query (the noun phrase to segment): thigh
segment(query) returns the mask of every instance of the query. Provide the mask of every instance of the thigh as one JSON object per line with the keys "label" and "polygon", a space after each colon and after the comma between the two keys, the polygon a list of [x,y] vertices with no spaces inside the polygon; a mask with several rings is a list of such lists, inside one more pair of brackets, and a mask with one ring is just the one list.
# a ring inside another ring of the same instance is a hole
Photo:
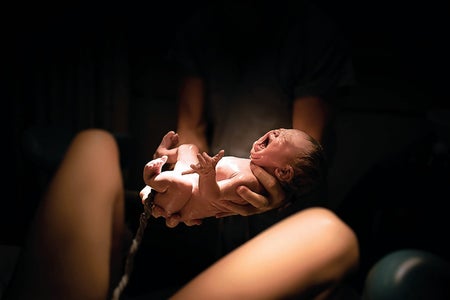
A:
{"label": "thigh", "polygon": [[47,193],[39,205],[28,241],[20,259],[16,272],[11,282],[7,299],[48,299],[52,298],[67,299],[80,299],[105,298],[109,288],[111,258],[118,249],[113,249],[120,244],[123,222],[123,191],[118,148],[113,136],[103,130],[88,130],[80,133],[74,138],[48,187]]}
{"label": "thigh", "polygon": [[160,207],[164,210],[164,217],[166,217],[179,212],[186,204],[190,199],[192,195],[192,182],[188,180],[182,179],[177,180],[172,178],[170,185],[165,192],[161,193],[156,193],[154,200],[156,205]]}

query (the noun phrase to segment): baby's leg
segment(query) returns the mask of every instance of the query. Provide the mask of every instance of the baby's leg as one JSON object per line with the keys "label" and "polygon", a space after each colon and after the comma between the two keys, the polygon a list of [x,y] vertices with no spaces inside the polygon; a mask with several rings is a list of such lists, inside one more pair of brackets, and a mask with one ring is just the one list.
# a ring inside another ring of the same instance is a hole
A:
{"label": "baby's leg", "polygon": [[155,217],[163,217],[168,218],[172,215],[178,213],[191,197],[193,180],[197,180],[197,175],[183,176],[181,174],[178,170],[170,171],[171,170],[163,171],[162,170],[163,165],[167,162],[167,155],[148,162],[144,168],[144,173],[143,175],[145,184],[157,192],[154,198],[154,206],[152,215]]}
{"label": "baby's leg", "polygon": [[[197,180],[195,174],[184,176],[178,174],[171,171],[164,171],[161,175],[171,175],[170,179],[165,180],[166,182],[170,182],[164,192],[160,192],[156,193],[154,199],[154,203],[161,209],[158,213],[165,218],[169,217],[173,214],[179,213],[180,211],[192,197],[193,183],[193,176]],[[170,174],[166,173],[171,172]]]}
{"label": "baby's leg", "polygon": [[[158,192],[164,192],[168,187],[169,182],[165,180],[166,176],[157,176],[161,174],[163,165],[167,162],[167,156],[162,156],[161,158],[157,158],[149,162],[145,165],[143,173],[143,177],[145,184],[149,186],[153,189]],[[165,172],[170,172],[169,170]]]}
{"label": "baby's leg", "polygon": [[28,242],[25,246],[16,271],[5,299],[107,299],[110,282],[110,263],[114,261],[121,266],[120,253],[122,246],[121,240],[124,222],[124,212],[123,189],[117,144],[111,135],[101,130],[88,130],[75,137],[51,182],[45,196],[40,203]]}
{"label": "baby's leg", "polygon": [[164,156],[168,156],[167,162],[171,164],[176,163],[177,159],[177,154],[178,150],[176,146],[177,145],[179,140],[178,135],[174,131],[170,131],[166,134],[165,134],[160,144],[154,154],[153,158],[156,158]]}

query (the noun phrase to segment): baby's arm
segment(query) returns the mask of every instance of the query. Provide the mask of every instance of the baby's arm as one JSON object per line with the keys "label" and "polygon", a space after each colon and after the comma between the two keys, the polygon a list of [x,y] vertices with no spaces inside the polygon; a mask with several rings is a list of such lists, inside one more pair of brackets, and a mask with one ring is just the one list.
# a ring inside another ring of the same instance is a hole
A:
{"label": "baby's arm", "polygon": [[[202,198],[208,197],[210,199],[218,199],[221,195],[220,189],[217,183],[216,178],[216,166],[219,161],[224,155],[224,150],[220,150],[215,156],[211,157],[205,152],[197,154],[198,162],[197,164],[191,164],[192,171],[199,174],[199,192]],[[188,171],[183,173],[184,174],[192,173]]]}

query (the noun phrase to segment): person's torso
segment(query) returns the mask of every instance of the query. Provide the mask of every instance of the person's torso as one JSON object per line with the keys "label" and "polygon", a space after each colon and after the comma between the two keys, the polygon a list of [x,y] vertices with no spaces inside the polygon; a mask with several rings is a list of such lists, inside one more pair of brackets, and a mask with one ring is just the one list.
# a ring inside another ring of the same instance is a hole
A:
{"label": "person's torso", "polygon": [[211,60],[206,75],[207,92],[206,97],[208,122],[211,129],[211,138],[210,142],[212,153],[216,153],[220,149],[224,149],[229,156],[248,157],[253,142],[269,130],[283,127],[290,128],[292,123],[291,100],[283,91],[278,76],[278,57],[276,49],[268,49],[258,55],[250,56],[238,61],[224,54],[222,59]]}

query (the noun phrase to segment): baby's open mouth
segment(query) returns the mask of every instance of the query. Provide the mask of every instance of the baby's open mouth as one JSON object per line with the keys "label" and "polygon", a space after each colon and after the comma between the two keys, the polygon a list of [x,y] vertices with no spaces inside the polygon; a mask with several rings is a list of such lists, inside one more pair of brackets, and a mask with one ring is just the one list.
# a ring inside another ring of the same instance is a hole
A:
{"label": "baby's open mouth", "polygon": [[267,136],[264,140],[255,142],[253,146],[253,148],[250,154],[250,158],[255,159],[259,158],[257,157],[259,156],[255,156],[256,153],[266,148],[269,142],[269,138]]}
{"label": "baby's open mouth", "polygon": [[268,142],[269,140],[267,136],[265,139],[260,142],[255,143],[254,147],[254,151],[256,152],[261,151],[261,150],[266,148],[268,144]]}

